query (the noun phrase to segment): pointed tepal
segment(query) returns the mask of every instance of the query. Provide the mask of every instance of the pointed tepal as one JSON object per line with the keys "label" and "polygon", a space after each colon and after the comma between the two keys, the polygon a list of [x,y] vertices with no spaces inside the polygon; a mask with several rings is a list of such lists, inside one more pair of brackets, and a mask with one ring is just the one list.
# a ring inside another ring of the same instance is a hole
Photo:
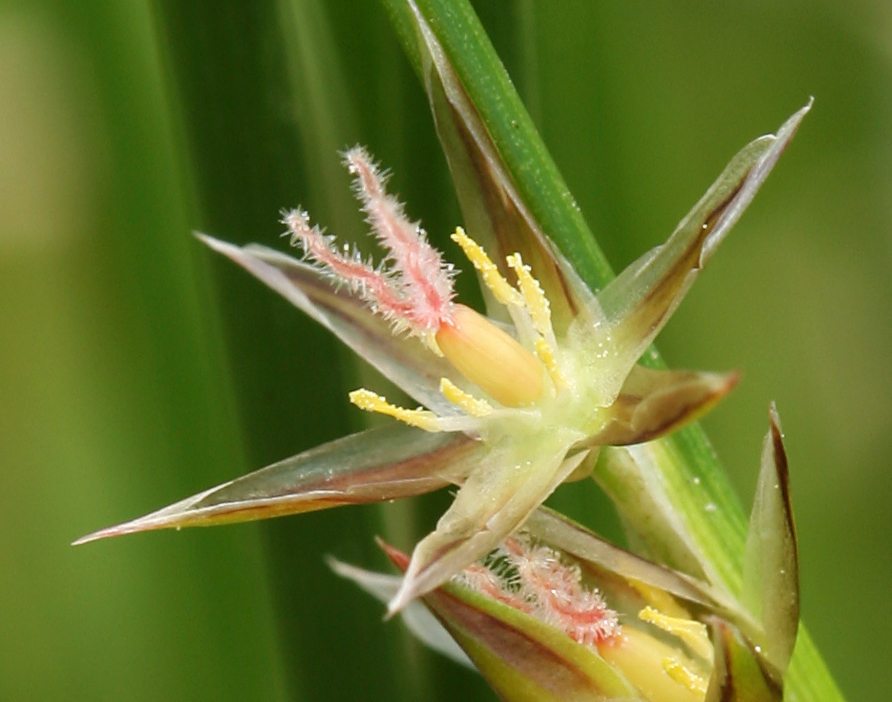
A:
{"label": "pointed tepal", "polygon": [[750,522],[747,541],[741,602],[760,623],[762,630],[756,641],[764,658],[781,678],[786,671],[796,640],[799,623],[799,579],[798,550],[790,494],[788,465],[779,418],[773,403],[769,410],[770,428],[763,445],[762,460]]}
{"label": "pointed tepal", "polygon": [[705,702],[781,702],[783,698],[783,687],[763,665],[763,661],[736,627],[724,620],[716,618],[710,622],[713,634],[714,660],[714,670],[706,693]]}
{"label": "pointed tepal", "polygon": [[399,423],[344,437],[208,490],[134,520],[100,530],[74,541],[76,545],[104,538],[145,531],[186,526],[207,526],[269,518],[351,504],[382,501],[426,493],[443,487],[458,480],[465,461],[474,462],[480,447],[463,434],[431,434]]}

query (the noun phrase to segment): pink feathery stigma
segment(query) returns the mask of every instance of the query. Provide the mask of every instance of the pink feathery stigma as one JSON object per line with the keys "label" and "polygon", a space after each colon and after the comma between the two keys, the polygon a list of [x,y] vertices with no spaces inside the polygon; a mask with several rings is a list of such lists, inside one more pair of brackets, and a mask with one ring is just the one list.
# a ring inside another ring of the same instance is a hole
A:
{"label": "pink feathery stigma", "polygon": [[411,307],[411,326],[426,331],[436,331],[441,323],[451,318],[451,301],[454,294],[451,274],[437,251],[427,242],[425,232],[419,225],[408,220],[400,203],[386,193],[384,186],[386,179],[362,147],[354,147],[345,153],[345,163],[356,178],[356,189],[372,229],[388,252],[387,261],[392,262],[397,281]]}
{"label": "pink feathery stigma", "polygon": [[351,289],[356,290],[375,307],[376,311],[388,318],[415,326],[411,321],[413,312],[412,305],[394,288],[386,274],[376,270],[355,256],[346,256],[336,251],[332,240],[324,236],[318,228],[310,226],[307,212],[298,209],[287,213],[283,219],[292,236],[292,244],[300,242],[309,257],[326,267],[340,280],[350,285]]}
{"label": "pink feathery stigma", "polygon": [[539,606],[539,612],[547,622],[561,629],[577,642],[589,645],[598,645],[618,633],[618,618],[616,613],[608,607],[597,591],[588,590],[582,586],[580,568],[575,565],[566,565],[554,551],[544,546],[534,546],[524,539],[509,538],[503,546],[516,565],[520,581]]}
{"label": "pink feathery stigma", "polygon": [[562,631],[579,643],[594,646],[607,642],[620,632],[617,614],[608,607],[598,592],[586,589],[581,582],[581,573],[578,566],[565,564],[554,550],[544,546],[533,546],[528,539],[511,537],[487,557],[483,564],[472,564],[462,574],[462,583],[517,610],[531,615]]}
{"label": "pink feathery stigma", "polygon": [[503,576],[491,570],[485,565],[478,563],[473,563],[464,570],[461,577],[463,584],[493,599],[525,613],[535,616],[535,604],[527,600],[524,595],[508,586]]}

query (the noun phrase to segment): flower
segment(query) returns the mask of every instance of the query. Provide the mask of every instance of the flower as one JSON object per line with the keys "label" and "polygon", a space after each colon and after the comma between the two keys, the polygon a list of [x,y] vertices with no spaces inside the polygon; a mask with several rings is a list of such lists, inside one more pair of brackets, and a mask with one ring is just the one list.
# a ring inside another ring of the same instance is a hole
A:
{"label": "flower", "polygon": [[600,446],[635,444],[658,437],[705,411],[734,386],[737,376],[648,369],[636,363],[687,292],[698,273],[754,195],[805,115],[807,106],[790,118],[775,136],[761,137],[743,149],[665,243],[640,258],[598,294],[590,290],[548,240],[517,233],[516,248],[534,252],[526,262],[519,252],[494,260],[459,227],[453,236],[484,282],[493,317],[485,316],[454,300],[452,280],[455,273],[384,187],[386,181],[363,148],[352,149],[344,155],[370,226],[386,254],[377,265],[337,246],[298,208],[283,218],[293,242],[303,248],[303,261],[255,244],[241,248],[200,234],[207,245],[232,259],[325,326],[423,407],[401,408],[364,389],[349,395],[359,408],[392,416],[402,424],[349,436],[209,490],[135,520],[90,534],[75,543],[145,530],[257,519],[351,503],[386,500],[423,493],[451,484],[459,486],[454,502],[431,533],[416,545],[401,586],[389,605],[391,614],[444,583],[515,533],[560,483],[589,474]]}
{"label": "flower", "polygon": [[[503,700],[646,700],[650,702],[703,702],[707,700],[778,702],[783,698],[784,675],[795,643],[798,620],[798,568],[790,505],[787,466],[777,415],[772,407],[748,539],[752,554],[744,569],[745,590],[732,594],[713,584],[654,563],[609,544],[585,528],[543,508],[535,511],[521,533],[510,537],[483,558],[421,598],[427,613],[415,602],[402,614],[409,629],[432,648],[462,663],[472,662]],[[399,588],[402,580],[332,561],[333,570],[386,602]],[[410,558],[389,545],[379,542],[396,567],[405,571]],[[762,603],[755,608],[742,603],[753,595]]]}

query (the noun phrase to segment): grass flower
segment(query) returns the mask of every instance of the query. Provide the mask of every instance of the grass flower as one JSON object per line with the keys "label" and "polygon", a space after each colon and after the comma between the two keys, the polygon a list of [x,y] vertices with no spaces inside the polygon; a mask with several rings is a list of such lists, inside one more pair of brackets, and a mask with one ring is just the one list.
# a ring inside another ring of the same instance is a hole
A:
{"label": "grass flower", "polygon": [[283,221],[294,244],[304,251],[301,260],[258,245],[238,247],[202,235],[205,244],[229,257],[329,329],[423,407],[402,408],[363,388],[349,395],[358,408],[394,417],[400,424],[352,435],[201,493],[146,516],[81,538],[78,543],[136,531],[257,519],[351,503],[388,500],[423,493],[452,484],[460,489],[433,532],[416,545],[400,588],[389,603],[391,614],[445,582],[506,541],[561,483],[589,475],[600,447],[636,444],[658,437],[699,415],[730,390],[737,375],[651,370],[637,363],[768,174],[809,107],[805,107],[784,124],[776,136],[761,137],[740,152],[664,245],[645,254],[600,292],[591,291],[549,241],[518,231],[516,252],[493,258],[459,227],[453,237],[477,271],[490,301],[490,317],[455,301],[452,284],[455,271],[429,243],[423,229],[407,217],[401,204],[385,191],[385,179],[363,148],[350,149],[344,156],[370,227],[385,253],[377,264],[340,247],[299,209],[285,214]]}

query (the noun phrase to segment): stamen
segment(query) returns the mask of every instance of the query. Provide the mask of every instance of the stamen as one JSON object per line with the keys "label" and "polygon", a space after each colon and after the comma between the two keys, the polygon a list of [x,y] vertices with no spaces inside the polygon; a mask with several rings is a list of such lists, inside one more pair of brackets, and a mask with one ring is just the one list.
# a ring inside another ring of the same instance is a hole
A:
{"label": "stamen", "polygon": [[442,395],[449,401],[458,406],[470,416],[475,417],[481,417],[490,414],[494,409],[484,400],[475,398],[461,389],[446,378],[441,378],[439,390]]}
{"label": "stamen", "polygon": [[486,287],[491,291],[498,302],[503,305],[514,305],[522,307],[524,302],[521,294],[502,277],[497,267],[478,244],[466,234],[462,227],[458,227],[451,237],[462,249],[465,255],[479,273]]}
{"label": "stamen", "polygon": [[544,338],[540,337],[535,341],[535,348],[536,354],[545,367],[548,372],[556,391],[560,392],[568,386],[565,378],[560,369],[553,349]]}
{"label": "stamen", "polygon": [[366,389],[359,389],[349,393],[349,399],[354,405],[363,410],[390,416],[410,426],[416,427],[429,432],[438,432],[443,430],[436,413],[421,409],[410,410],[393,405],[384,398]]}
{"label": "stamen", "polygon": [[667,615],[673,617],[687,619],[691,618],[690,613],[670,594],[660,589],[640,581],[630,579],[629,583],[650,605],[654,609]]}
{"label": "stamen", "polygon": [[664,669],[669,677],[674,681],[682,685],[692,692],[705,695],[708,687],[708,683],[707,679],[691,670],[677,660],[670,658],[666,658],[663,662]]}
{"label": "stamen", "polygon": [[688,619],[682,619],[668,616],[650,607],[645,607],[638,615],[639,619],[655,626],[679,638],[697,655],[707,660],[712,660],[713,650],[705,624]]}
{"label": "stamen", "polygon": [[520,290],[536,331],[545,338],[553,345],[554,341],[554,334],[551,324],[550,304],[537,279],[532,276],[530,267],[523,264],[520,254],[516,253],[507,257],[506,262],[516,273]]}
{"label": "stamen", "polygon": [[695,692],[668,673],[667,665],[671,663],[689,664],[685,657],[669,644],[645,632],[627,625],[623,630],[623,636],[612,645],[598,647],[599,653],[606,662],[615,668],[633,685],[640,690],[641,698],[654,701],[693,702],[702,702],[703,696]]}

